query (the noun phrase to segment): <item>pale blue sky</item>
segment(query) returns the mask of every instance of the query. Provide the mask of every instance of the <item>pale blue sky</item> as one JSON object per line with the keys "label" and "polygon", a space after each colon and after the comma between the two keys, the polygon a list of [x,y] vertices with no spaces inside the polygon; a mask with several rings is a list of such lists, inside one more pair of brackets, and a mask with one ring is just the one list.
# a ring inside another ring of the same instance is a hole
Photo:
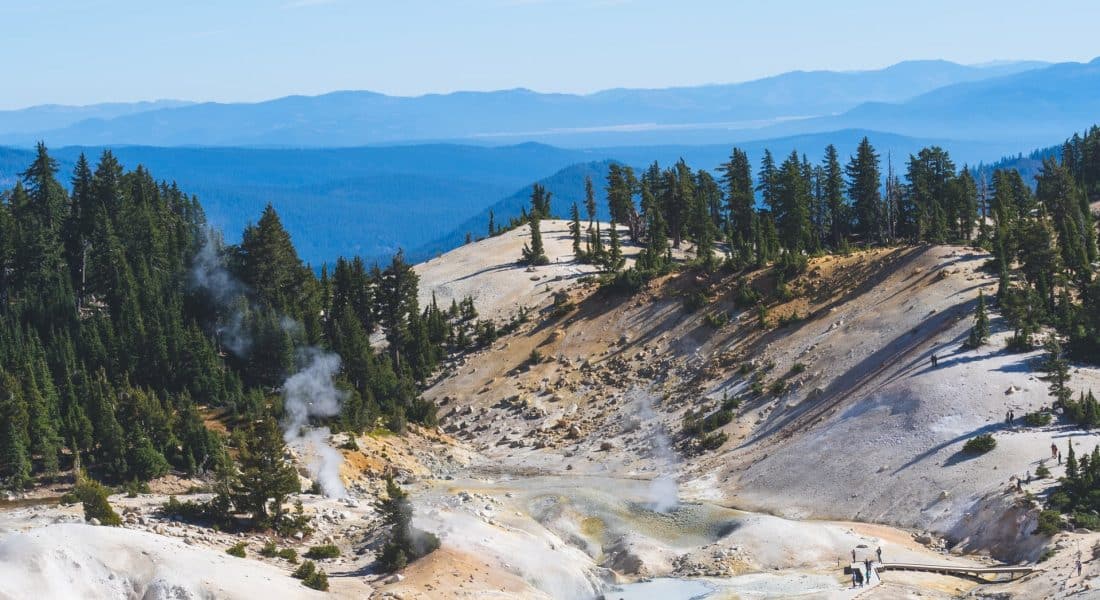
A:
{"label": "pale blue sky", "polygon": [[176,2],[153,0],[0,0],[0,109],[43,103],[80,104],[162,98],[248,102],[296,93],[315,94],[342,89],[365,89],[400,95],[522,87],[543,91],[585,92],[614,87],[655,87],[741,81],[795,69],[867,69],[915,58],[942,58],[970,64],[998,59],[1089,60],[1100,54],[1100,2],[1089,0],[1043,2],[930,0],[903,3],[891,0],[767,1],[728,0],[663,2],[647,0],[191,0]]}

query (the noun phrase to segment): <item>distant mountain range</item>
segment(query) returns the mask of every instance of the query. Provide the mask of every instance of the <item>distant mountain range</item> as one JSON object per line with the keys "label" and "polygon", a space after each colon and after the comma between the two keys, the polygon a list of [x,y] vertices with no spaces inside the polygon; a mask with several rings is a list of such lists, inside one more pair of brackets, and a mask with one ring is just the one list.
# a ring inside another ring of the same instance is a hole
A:
{"label": "distant mountain range", "polygon": [[497,145],[533,141],[575,146],[725,143],[752,136],[748,133],[766,125],[789,123],[796,129],[783,130],[784,134],[802,133],[795,124],[807,119],[838,114],[869,102],[899,103],[946,86],[986,81],[1044,69],[1046,63],[1014,62],[980,66],[966,66],[944,61],[907,61],[879,70],[853,72],[797,71],[744,83],[660,89],[613,89],[586,95],[539,93],[524,89],[398,97],[363,91],[337,92],[314,97],[294,96],[256,103],[204,103],[176,106],[138,105],[102,105],[69,111],[86,113],[85,119],[66,122],[44,118],[64,113],[61,107],[40,107],[0,113],[0,144],[29,145],[42,138],[52,145],[94,145],[336,147],[433,141],[463,141]]}
{"label": "distant mountain range", "polygon": [[1005,76],[949,85],[917,96],[904,102],[890,103],[877,102],[865,103],[839,115],[762,128],[755,135],[767,137],[783,134],[831,131],[845,128],[858,127],[926,137],[994,141],[1011,141],[1022,147],[1042,145],[1100,121],[1100,57],[1088,63],[1064,63]]}
{"label": "distant mountain range", "polygon": [[[817,163],[826,144],[835,144],[845,161],[864,136],[901,172],[908,155],[927,145],[943,145],[958,165],[986,163],[1008,155],[1005,163],[1034,171],[1038,160],[1017,155],[1026,149],[1051,146],[1100,119],[1100,59],[1086,64],[1003,63],[974,67],[939,61],[904,62],[882,70],[859,72],[794,72],[747,83],[658,90],[610,90],[589,95],[543,94],[522,90],[399,98],[364,92],[343,92],[315,97],[292,97],[252,104],[191,104],[173,101],[69,107],[47,106],[0,113],[0,152],[0,190],[10,187],[33,157],[28,145],[45,138],[60,165],[62,182],[69,179],[75,159],[83,151],[93,160],[108,145],[129,169],[143,163],[157,177],[170,178],[201,198],[211,220],[232,242],[268,201],[276,205],[304,258],[316,266],[343,254],[383,261],[401,246],[415,259],[424,259],[485,233],[490,207],[501,224],[519,213],[535,180],[554,192],[554,210],[564,216],[571,202],[582,199],[585,176],[594,178],[600,198],[609,161],[642,168],[656,160],[667,166],[682,157],[694,167],[715,170],[735,145],[747,151],[755,170],[765,147],[781,158],[795,150]],[[508,144],[513,140],[555,140],[566,147],[531,142]],[[463,142],[411,143],[418,139],[457,139]]]}

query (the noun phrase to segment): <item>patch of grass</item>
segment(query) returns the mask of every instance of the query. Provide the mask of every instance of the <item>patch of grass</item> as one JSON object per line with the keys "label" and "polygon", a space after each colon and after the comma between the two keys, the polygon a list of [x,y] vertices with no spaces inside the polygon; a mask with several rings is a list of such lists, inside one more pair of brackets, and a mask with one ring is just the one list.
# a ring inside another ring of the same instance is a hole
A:
{"label": "patch of grass", "polygon": [[791,366],[789,374],[793,376],[793,375],[797,375],[803,373],[808,368],[805,364],[800,362],[796,362]]}
{"label": "patch of grass", "polygon": [[967,440],[964,445],[962,451],[969,454],[983,454],[992,451],[996,446],[996,441],[991,434],[981,434]]}

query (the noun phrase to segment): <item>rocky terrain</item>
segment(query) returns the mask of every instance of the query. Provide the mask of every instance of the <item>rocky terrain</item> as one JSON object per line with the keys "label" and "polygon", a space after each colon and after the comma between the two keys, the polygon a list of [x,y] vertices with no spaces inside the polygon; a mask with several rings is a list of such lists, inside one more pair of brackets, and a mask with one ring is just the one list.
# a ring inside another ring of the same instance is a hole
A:
{"label": "rocky terrain", "polygon": [[[335,597],[454,598],[547,598],[810,597],[814,598],[1089,597],[1100,570],[1091,559],[1097,533],[1066,533],[1054,540],[1033,534],[1036,510],[1027,493],[1040,494],[1053,480],[1035,480],[1016,492],[1015,478],[1045,465],[1058,477],[1061,467],[1049,460],[1051,443],[1089,452],[1100,436],[1056,424],[1040,428],[1004,423],[1007,410],[1022,415],[1050,403],[1045,382],[1038,380],[1036,354],[1006,354],[1003,327],[994,310],[991,343],[976,350],[962,349],[979,290],[994,292],[997,280],[981,269],[987,255],[967,248],[939,246],[878,249],[818,258],[779,295],[771,271],[704,279],[686,271],[661,278],[631,297],[602,291],[590,266],[575,263],[564,221],[543,223],[550,265],[529,269],[514,264],[527,232],[515,230],[418,265],[423,303],[434,293],[441,304],[473,296],[481,316],[506,320],[528,306],[528,321],[489,347],[451,361],[423,393],[441,407],[438,430],[412,428],[406,436],[371,434],[356,438],[357,450],[342,450],[346,500],[300,495],[317,531],[307,538],[278,541],[303,553],[311,544],[335,543],[342,556],[323,561]],[[176,522],[157,511],[171,493],[190,499],[194,481],[155,481],[151,493],[110,498],[126,521],[120,529],[81,524],[79,506],[57,506],[61,487],[14,499],[0,509],[0,597],[24,597],[27,589],[78,590],[72,597],[199,598],[324,597],[289,577],[290,563],[257,554],[266,537],[228,534]],[[393,577],[371,570],[382,526],[373,506],[388,468],[412,494],[418,527],[441,536],[442,548]],[[1036,562],[1047,545],[1055,549],[1040,571],[1010,583],[988,584],[933,574],[885,573],[873,588],[852,590],[843,570],[855,549],[861,559],[880,547],[887,561],[964,565]],[[704,416],[724,409],[732,413],[709,448],[683,428],[688,413]],[[965,440],[982,431],[996,436],[997,450],[973,459],[959,452]],[[1073,388],[1100,390],[1100,370],[1075,368]],[[741,301],[749,288],[768,299],[766,314]],[[1083,577],[1069,573],[1078,548],[1086,558]],[[245,560],[223,552],[238,541],[248,545]],[[698,293],[704,299],[694,311],[684,306]],[[332,445],[350,447],[342,435]]]}

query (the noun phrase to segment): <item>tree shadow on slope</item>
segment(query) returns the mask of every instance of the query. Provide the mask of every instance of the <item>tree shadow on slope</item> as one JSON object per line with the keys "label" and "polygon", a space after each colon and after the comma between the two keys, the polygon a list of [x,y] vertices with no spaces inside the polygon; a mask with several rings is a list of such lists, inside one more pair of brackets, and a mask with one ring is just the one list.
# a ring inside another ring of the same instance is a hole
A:
{"label": "tree shadow on slope", "polygon": [[[972,310],[970,306],[977,301],[968,301],[936,313],[915,330],[911,330],[901,334],[834,380],[817,398],[807,398],[792,410],[782,416],[742,444],[746,446],[775,434],[790,435],[794,429],[814,424],[857,392],[863,397],[868,397],[890,382],[904,374],[899,374],[872,387],[866,387],[933,337],[949,329]],[[931,352],[921,354],[930,356]]]}

